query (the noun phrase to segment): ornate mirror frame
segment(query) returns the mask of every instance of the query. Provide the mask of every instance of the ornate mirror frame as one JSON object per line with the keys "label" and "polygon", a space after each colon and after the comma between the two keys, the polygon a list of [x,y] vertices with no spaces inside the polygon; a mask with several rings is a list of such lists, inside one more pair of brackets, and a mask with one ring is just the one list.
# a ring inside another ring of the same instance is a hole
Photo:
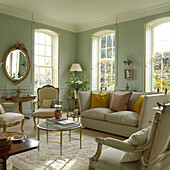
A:
{"label": "ornate mirror frame", "polygon": [[[8,79],[12,81],[13,82],[18,84],[19,83],[25,79],[29,73],[30,69],[30,61],[28,53],[26,48],[25,48],[23,43],[19,43],[17,40],[17,43],[8,50],[5,55],[3,59],[3,69],[4,73]],[[15,79],[11,77],[8,73],[7,69],[6,68],[6,64],[7,58],[12,51],[13,51],[15,50],[19,50],[23,52],[26,57],[27,63],[27,68],[26,72],[23,77],[19,79]]]}

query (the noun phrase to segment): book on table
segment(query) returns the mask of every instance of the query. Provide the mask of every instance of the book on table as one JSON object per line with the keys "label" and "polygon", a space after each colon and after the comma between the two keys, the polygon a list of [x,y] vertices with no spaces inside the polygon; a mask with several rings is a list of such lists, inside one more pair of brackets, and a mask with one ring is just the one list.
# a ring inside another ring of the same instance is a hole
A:
{"label": "book on table", "polygon": [[60,121],[66,120],[66,118],[62,117],[60,117],[60,119],[51,118],[47,118],[46,121],[47,124],[51,124],[51,125]]}

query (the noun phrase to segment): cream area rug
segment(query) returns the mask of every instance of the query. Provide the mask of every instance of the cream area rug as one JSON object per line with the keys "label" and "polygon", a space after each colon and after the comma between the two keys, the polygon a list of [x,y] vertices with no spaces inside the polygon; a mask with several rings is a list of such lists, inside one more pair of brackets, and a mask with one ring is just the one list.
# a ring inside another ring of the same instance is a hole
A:
{"label": "cream area rug", "polygon": [[[70,143],[69,140],[68,132],[64,132],[63,139],[63,154],[64,155],[60,156],[60,144],[55,142],[59,142],[60,138],[59,136],[59,132],[50,132],[49,135],[49,143],[46,142],[46,137],[45,135],[41,136],[40,145],[40,152],[36,149],[23,153],[15,155],[10,158],[9,163],[11,165],[17,169],[22,170],[61,170],[87,170],[88,168],[89,162],[89,158],[93,156],[95,153],[97,148],[97,144],[95,141],[94,136],[93,138],[88,136],[83,135],[82,138],[82,149],[80,149],[80,141],[78,140],[72,140]],[[80,138],[79,137],[79,133],[77,133],[73,131],[72,133],[72,137]]]}

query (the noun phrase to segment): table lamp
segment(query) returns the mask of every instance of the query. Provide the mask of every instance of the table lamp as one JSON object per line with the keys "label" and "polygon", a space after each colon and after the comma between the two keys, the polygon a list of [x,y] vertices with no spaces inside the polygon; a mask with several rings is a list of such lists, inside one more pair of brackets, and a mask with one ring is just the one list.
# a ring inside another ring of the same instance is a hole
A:
{"label": "table lamp", "polygon": [[70,69],[71,72],[75,72],[75,76],[77,73],[78,72],[82,72],[82,69],[79,63],[73,63]]}

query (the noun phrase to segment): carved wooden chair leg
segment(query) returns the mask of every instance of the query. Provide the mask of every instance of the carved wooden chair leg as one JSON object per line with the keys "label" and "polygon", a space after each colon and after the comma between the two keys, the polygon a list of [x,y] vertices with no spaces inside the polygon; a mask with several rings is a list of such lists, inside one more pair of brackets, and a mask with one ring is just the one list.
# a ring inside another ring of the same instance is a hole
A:
{"label": "carved wooden chair leg", "polygon": [[36,117],[33,117],[34,127],[35,129],[36,127]]}
{"label": "carved wooden chair leg", "polygon": [[3,126],[3,132],[7,132],[6,131],[7,126]]}
{"label": "carved wooden chair leg", "polygon": [[24,118],[21,122],[21,132],[23,133],[24,132],[23,128],[24,124]]}
{"label": "carved wooden chair leg", "polygon": [[39,117],[37,123],[38,125],[39,123]]}

